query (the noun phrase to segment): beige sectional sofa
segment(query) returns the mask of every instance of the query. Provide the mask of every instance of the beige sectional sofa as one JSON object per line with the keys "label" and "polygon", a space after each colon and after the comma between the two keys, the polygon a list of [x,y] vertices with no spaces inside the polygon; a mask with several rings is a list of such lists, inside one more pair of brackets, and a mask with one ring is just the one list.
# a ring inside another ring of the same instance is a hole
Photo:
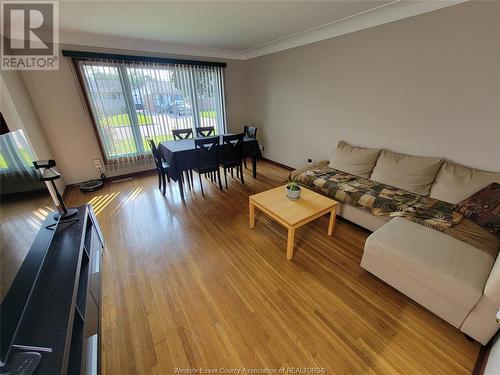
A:
{"label": "beige sectional sofa", "polygon": [[[366,228],[373,232],[366,241],[361,266],[428,309],[482,344],[486,344],[500,327],[495,320],[495,316],[500,307],[500,275],[499,238],[467,219],[463,219],[450,233],[444,233],[400,217],[393,218],[373,215],[369,212],[350,205],[338,203],[338,214],[346,219]],[[480,171],[436,158],[427,158],[404,155],[385,150],[369,149],[352,146],[340,141],[331,161],[323,161],[315,166],[293,171],[291,178],[307,170],[326,166],[361,177],[366,178],[421,195],[426,195],[455,205],[493,182],[500,182],[500,173]]]}

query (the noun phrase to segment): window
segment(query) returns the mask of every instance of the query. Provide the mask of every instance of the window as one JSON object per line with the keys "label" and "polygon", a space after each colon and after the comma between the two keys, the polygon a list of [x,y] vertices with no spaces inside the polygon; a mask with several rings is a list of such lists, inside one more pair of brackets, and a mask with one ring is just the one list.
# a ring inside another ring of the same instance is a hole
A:
{"label": "window", "polygon": [[123,158],[130,158],[151,154],[145,137],[149,136],[157,142],[173,139],[171,130],[191,128],[202,126],[213,126],[218,134],[225,132],[223,76],[222,67],[215,66],[169,64],[115,61],[90,59],[78,59],[75,64],[79,70],[106,161]]}
{"label": "window", "polygon": [[36,174],[32,163],[34,158],[27,140],[22,129],[21,129],[4,134],[0,136],[0,175],[9,176],[15,175],[20,176],[31,176],[36,178]]}

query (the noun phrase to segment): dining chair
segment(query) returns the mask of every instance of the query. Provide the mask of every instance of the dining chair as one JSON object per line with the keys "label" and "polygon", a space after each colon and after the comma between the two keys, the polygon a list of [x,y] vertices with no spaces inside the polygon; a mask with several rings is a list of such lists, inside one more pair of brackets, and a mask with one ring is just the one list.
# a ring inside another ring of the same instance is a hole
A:
{"label": "dining chair", "polygon": [[201,175],[210,175],[213,183],[213,176],[217,177],[220,190],[222,190],[222,186],[219,165],[219,150],[220,138],[217,136],[213,137],[208,137],[195,139],[196,159],[196,167],[194,170],[199,174],[199,181],[203,197],[204,195],[203,185]]}
{"label": "dining chair", "polygon": [[[257,127],[250,126],[246,125],[244,125],[244,133],[247,138],[252,139],[256,139],[257,129]],[[245,169],[247,169],[246,158],[243,158],[244,165]]]}
{"label": "dining chair", "polygon": [[224,175],[226,188],[228,188],[227,179],[227,169],[230,169],[231,175],[233,178],[233,168],[236,168],[237,177],[240,177],[242,184],[244,184],[243,170],[242,166],[243,162],[243,145],[244,133],[233,135],[225,135],[222,137],[223,143],[221,159],[220,163],[224,170]]}
{"label": "dining chair", "polygon": [[215,128],[213,127],[196,127],[195,129],[197,137],[201,137],[199,138],[213,136],[215,135]]}
{"label": "dining chair", "polygon": [[257,129],[257,127],[249,126],[245,125],[244,128],[244,133],[246,137],[252,139],[256,139]]}
{"label": "dining chair", "polygon": [[[155,164],[157,169],[159,188],[162,192],[165,197],[166,193],[166,185],[165,176],[169,183],[170,183],[169,171],[170,167],[168,163],[162,159],[158,149],[155,144],[154,140],[149,137],[145,137],[150,146]],[[163,184],[163,189],[162,187]]]}
{"label": "dining chair", "polygon": [[[174,129],[173,128],[172,133],[174,140],[181,140],[186,139],[193,138],[193,130],[191,129]],[[185,171],[185,173],[187,181],[187,183],[190,190],[193,185],[193,175],[191,170]],[[184,182],[184,176],[180,176],[182,177]]]}
{"label": "dining chair", "polygon": [[193,130],[191,129],[175,129],[171,131],[174,138],[174,140],[179,140],[191,138],[193,137]]}

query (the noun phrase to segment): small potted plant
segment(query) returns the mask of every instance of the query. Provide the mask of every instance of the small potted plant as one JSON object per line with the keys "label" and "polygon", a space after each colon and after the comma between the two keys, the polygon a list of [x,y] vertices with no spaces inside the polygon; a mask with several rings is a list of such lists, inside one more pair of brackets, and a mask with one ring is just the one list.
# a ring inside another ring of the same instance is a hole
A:
{"label": "small potted plant", "polygon": [[287,197],[290,199],[296,200],[299,199],[301,193],[301,189],[299,185],[294,181],[292,181],[288,183],[287,188]]}

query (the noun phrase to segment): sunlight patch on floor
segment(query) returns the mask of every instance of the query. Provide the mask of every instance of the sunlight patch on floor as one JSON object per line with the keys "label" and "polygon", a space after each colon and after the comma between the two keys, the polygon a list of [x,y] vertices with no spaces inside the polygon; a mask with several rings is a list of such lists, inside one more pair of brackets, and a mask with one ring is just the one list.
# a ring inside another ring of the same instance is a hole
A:
{"label": "sunlight patch on floor", "polygon": [[100,214],[120,193],[121,192],[113,192],[115,193],[106,194],[97,196],[93,198],[88,202],[92,207],[94,211],[96,216]]}
{"label": "sunlight patch on floor", "polygon": [[109,216],[115,215],[116,214],[127,204],[133,203],[136,200],[140,198],[143,194],[143,189],[142,187],[138,187],[133,190],[125,197],[123,201],[119,203],[119,205],[112,210]]}
{"label": "sunlight patch on floor", "polygon": [[42,222],[46,217],[47,215],[46,211],[45,214],[43,211],[41,212],[40,213],[41,209],[36,209],[38,210],[33,211],[33,215],[37,218]]}
{"label": "sunlight patch on floor", "polygon": [[30,225],[35,229],[37,230],[41,227],[43,220],[40,219],[36,217],[29,217],[27,220]]}
{"label": "sunlight patch on floor", "polygon": [[32,210],[32,215],[27,219],[31,226],[32,226],[36,229],[40,228],[43,222],[47,217],[49,213],[45,208],[39,208],[33,211]]}

